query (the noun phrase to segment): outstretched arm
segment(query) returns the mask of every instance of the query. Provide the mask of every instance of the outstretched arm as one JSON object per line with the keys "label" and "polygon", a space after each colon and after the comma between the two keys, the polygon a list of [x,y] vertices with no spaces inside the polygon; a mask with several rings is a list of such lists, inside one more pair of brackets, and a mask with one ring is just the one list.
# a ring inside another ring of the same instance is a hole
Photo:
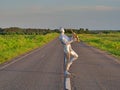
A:
{"label": "outstretched arm", "polygon": [[70,41],[67,42],[67,44],[70,44],[76,41],[76,38],[72,37],[71,36]]}

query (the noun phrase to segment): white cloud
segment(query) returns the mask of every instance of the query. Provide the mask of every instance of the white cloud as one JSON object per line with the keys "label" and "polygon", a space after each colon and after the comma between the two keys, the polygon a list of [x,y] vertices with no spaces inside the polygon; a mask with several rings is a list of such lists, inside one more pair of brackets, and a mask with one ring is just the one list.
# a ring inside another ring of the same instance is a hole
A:
{"label": "white cloud", "polygon": [[68,7],[63,9],[63,11],[69,11],[67,10],[72,11],[107,11],[116,10],[120,10],[120,7],[116,7],[104,6],[100,5],[102,6],[98,5],[100,6],[81,6],[75,7],[77,6],[73,7]]}
{"label": "white cloud", "polygon": [[106,11],[115,10],[116,8],[115,7],[105,6],[96,6],[92,7],[88,7],[92,10],[96,10],[101,11]]}

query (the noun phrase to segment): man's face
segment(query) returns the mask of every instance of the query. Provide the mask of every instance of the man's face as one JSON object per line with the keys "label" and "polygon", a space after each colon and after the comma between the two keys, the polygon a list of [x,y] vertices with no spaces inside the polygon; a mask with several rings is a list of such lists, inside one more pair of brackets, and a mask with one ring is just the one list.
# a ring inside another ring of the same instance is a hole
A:
{"label": "man's face", "polygon": [[65,32],[63,28],[62,32],[64,33]]}
{"label": "man's face", "polygon": [[60,31],[62,33],[66,32],[65,31],[64,28],[61,28]]}
{"label": "man's face", "polygon": [[58,30],[62,33],[64,33],[65,32],[64,28],[61,28]]}

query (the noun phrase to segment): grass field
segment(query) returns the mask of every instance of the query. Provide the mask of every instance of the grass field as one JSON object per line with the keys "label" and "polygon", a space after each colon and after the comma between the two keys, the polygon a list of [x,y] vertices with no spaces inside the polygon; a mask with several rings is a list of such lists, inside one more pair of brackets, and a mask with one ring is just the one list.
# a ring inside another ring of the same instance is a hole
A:
{"label": "grass field", "polygon": [[0,35],[0,64],[10,60],[11,59],[17,56],[29,51],[38,47],[42,46],[52,40],[59,35],[56,33],[50,33],[52,34],[42,35]]}
{"label": "grass field", "polygon": [[108,52],[118,57],[120,57],[120,33],[111,33],[107,34],[79,34],[80,39],[85,42],[89,44],[90,45],[94,46],[100,49]]}

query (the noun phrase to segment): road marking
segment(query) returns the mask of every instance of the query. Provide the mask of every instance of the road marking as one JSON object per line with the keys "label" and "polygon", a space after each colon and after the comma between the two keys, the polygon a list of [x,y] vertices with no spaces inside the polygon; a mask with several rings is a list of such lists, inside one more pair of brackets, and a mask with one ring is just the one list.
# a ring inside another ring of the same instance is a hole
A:
{"label": "road marking", "polygon": [[[14,60],[7,64],[1,67],[0,66],[0,70],[4,69],[5,68],[18,61],[26,57],[27,56],[28,56],[40,50],[45,47],[48,43],[46,44],[42,46],[37,49],[33,50],[34,51],[30,50],[32,51],[26,54],[27,55],[22,56],[15,60]],[[49,42],[49,43],[53,43],[51,42],[55,40],[55,39]],[[43,57],[44,57],[44,56],[43,55]]]}
{"label": "road marking", "polygon": [[44,47],[44,46],[40,48],[32,51],[32,52],[25,54],[27,55],[22,56],[15,60],[14,60],[7,64],[1,67],[0,70],[1,70],[9,66],[22,59],[38,51]]}
{"label": "road marking", "polygon": [[66,80],[65,85],[65,89],[67,90],[71,90],[70,78],[66,78],[65,82]]}
{"label": "road marking", "polygon": [[[66,76],[68,75],[64,74],[65,76],[65,81],[64,82],[65,86],[65,90],[71,90],[71,87],[70,78]],[[65,67],[67,61],[64,55],[64,71],[65,73],[65,69],[66,65]]]}

